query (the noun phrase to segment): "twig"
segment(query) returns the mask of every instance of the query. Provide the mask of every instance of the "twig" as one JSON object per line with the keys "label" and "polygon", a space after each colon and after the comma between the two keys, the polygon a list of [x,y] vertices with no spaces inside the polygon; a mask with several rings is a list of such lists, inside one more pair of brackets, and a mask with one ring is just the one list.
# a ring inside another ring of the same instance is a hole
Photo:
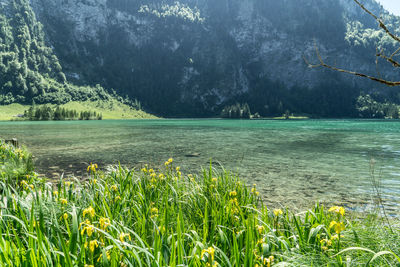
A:
{"label": "twig", "polygon": [[400,52],[400,46],[391,56],[390,58],[392,58],[397,54]]}
{"label": "twig", "polygon": [[385,56],[383,53],[379,53],[375,55],[378,57],[380,57],[386,60],[391,63],[394,67],[400,67],[400,63],[396,61],[390,57]]}
{"label": "twig", "polygon": [[312,64],[308,62],[304,56],[303,57],[303,58],[308,66],[312,68],[320,67],[320,66],[328,68],[339,72],[346,73],[361,77],[367,78],[371,80],[379,82],[388,86],[400,86],[400,81],[389,81],[379,78],[360,73],[352,71],[346,70],[329,65],[325,63],[320,55],[318,48],[317,48],[315,44],[316,53],[318,57],[320,64]]}
{"label": "twig", "polygon": [[354,0],[364,11],[370,15],[379,23],[379,27],[383,29],[390,37],[400,43],[400,38],[392,33],[386,26],[381,19],[380,19],[370,11],[363,5],[357,0]]}

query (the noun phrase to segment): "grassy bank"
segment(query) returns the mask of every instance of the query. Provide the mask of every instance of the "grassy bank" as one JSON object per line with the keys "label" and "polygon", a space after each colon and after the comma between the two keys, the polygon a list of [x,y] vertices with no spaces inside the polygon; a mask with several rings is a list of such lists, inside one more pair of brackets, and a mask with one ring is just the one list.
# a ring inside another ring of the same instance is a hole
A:
{"label": "grassy bank", "polygon": [[[140,170],[130,170],[118,167],[106,173],[99,170],[95,163],[87,167],[87,180],[60,180],[56,185],[37,180],[31,170],[28,152],[1,143],[0,155],[2,180],[0,187],[2,193],[0,225],[0,262],[13,266],[50,266],[54,265],[69,266],[357,266],[369,263],[374,266],[394,266],[400,263],[399,232],[397,228],[392,233],[377,216],[370,215],[360,218],[349,214],[343,207],[325,207],[317,205],[310,210],[297,214],[285,209],[270,210],[263,205],[256,186],[247,186],[238,178],[224,170],[218,171],[210,167],[197,176],[182,173],[176,163],[171,159],[165,162],[165,167],[154,170],[149,165]],[[373,254],[380,251],[387,251],[380,254]]]}
{"label": "grassy bank", "polygon": [[[111,100],[107,101],[89,101],[79,102],[75,101],[64,104],[59,106],[72,110],[76,110],[78,113],[84,111],[94,111],[99,114],[103,114],[103,119],[152,119],[156,118],[156,117],[143,111],[134,109],[127,105],[121,103],[115,100]],[[23,113],[24,115],[24,111],[29,109],[29,105],[14,104],[7,105],[0,105],[0,120],[14,120],[21,119],[16,116]],[[48,105],[50,106],[55,107],[55,105]]]}

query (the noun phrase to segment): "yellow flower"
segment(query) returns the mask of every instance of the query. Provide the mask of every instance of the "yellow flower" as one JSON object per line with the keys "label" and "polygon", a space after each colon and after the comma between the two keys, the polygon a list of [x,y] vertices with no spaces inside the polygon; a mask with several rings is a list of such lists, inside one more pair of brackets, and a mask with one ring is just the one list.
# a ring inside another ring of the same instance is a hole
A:
{"label": "yellow flower", "polygon": [[165,165],[166,167],[174,161],[172,160],[174,159],[170,158],[165,162]]}
{"label": "yellow flower", "polygon": [[92,181],[92,185],[93,183],[94,185],[97,183],[97,179],[93,179]]}
{"label": "yellow flower", "polygon": [[87,218],[85,221],[80,223],[79,228],[83,227],[82,226],[83,225],[87,225],[85,226],[84,226],[81,231],[81,235],[84,235],[85,231],[89,237],[93,234],[94,230],[95,230],[93,225],[91,225],[91,223]]}
{"label": "yellow flower", "polygon": [[97,240],[93,240],[89,242],[89,248],[91,252],[94,252],[95,248],[98,247],[98,242]]}
{"label": "yellow flower", "polygon": [[53,191],[53,195],[57,195],[56,196],[58,195],[58,191]]}
{"label": "yellow flower", "polygon": [[158,209],[156,208],[152,208],[151,211],[151,213],[158,213]]}
{"label": "yellow flower", "polygon": [[176,168],[177,173],[178,172],[180,171],[180,167],[178,165]]}
{"label": "yellow flower", "polygon": [[231,191],[229,194],[229,196],[233,197],[237,196],[237,192],[235,191]]}
{"label": "yellow flower", "polygon": [[95,211],[92,206],[87,207],[89,208],[84,209],[83,213],[83,217],[87,216],[85,215],[88,214],[93,218],[95,215]]}
{"label": "yellow flower", "polygon": [[61,198],[61,204],[64,205],[65,205],[69,202],[67,200],[63,198],[62,200]]}
{"label": "yellow flower", "polygon": [[235,206],[239,206],[239,204],[237,198],[234,198],[230,200],[230,203]]}
{"label": "yellow flower", "polygon": [[121,199],[121,197],[120,196],[116,196],[115,199],[115,201],[120,201]]}
{"label": "yellow flower", "polygon": [[151,218],[159,216],[158,215],[158,209],[154,207],[151,209],[151,214],[152,214]]}
{"label": "yellow flower", "polygon": [[254,186],[251,190],[251,193],[255,194],[254,193],[256,192],[256,188]]}
{"label": "yellow flower", "polygon": [[68,218],[68,213],[64,213],[63,216],[63,217],[66,221]]}
{"label": "yellow flower", "polygon": [[117,185],[113,185],[109,188],[113,191],[117,191],[118,189]]}
{"label": "yellow flower", "polygon": [[165,178],[165,175],[162,173],[159,174],[159,179],[162,180]]}
{"label": "yellow flower", "polygon": [[339,233],[345,230],[345,226],[343,222],[339,222],[341,223],[337,223],[334,228],[335,228],[335,232],[338,234],[341,234]]}
{"label": "yellow flower", "polygon": [[268,267],[270,267],[272,263],[274,260],[274,256],[271,255],[270,257],[266,258],[264,258],[263,263],[265,265]]}
{"label": "yellow flower", "polygon": [[201,258],[203,258],[204,254],[207,253],[208,253],[209,256],[211,256],[211,261],[214,261],[215,249],[212,247],[207,248],[209,249],[203,249],[201,253]]}
{"label": "yellow flower", "polygon": [[283,214],[283,211],[280,209],[274,209],[273,212],[276,217]]}
{"label": "yellow flower", "polygon": [[20,185],[26,189],[28,185],[28,183],[24,180],[23,179],[20,183]]}
{"label": "yellow flower", "polygon": [[30,184],[29,187],[33,190],[34,189],[34,185]]}
{"label": "yellow flower", "polygon": [[87,218],[86,220],[80,223],[79,228],[81,228],[83,224],[90,225],[91,223]]}
{"label": "yellow flower", "polygon": [[217,183],[218,179],[214,177],[213,179],[212,177],[212,181],[213,183]]}
{"label": "yellow flower", "polygon": [[94,265],[91,265],[85,264],[84,267],[94,267]]}
{"label": "yellow flower", "polygon": [[96,171],[97,168],[98,170],[98,166],[95,162],[95,164],[90,163],[88,167],[87,168],[87,172],[91,172],[95,173]]}
{"label": "yellow flower", "polygon": [[102,230],[106,230],[106,229],[110,224],[111,226],[109,218],[107,218],[101,217],[99,223],[100,221],[100,227]]}
{"label": "yellow flower", "polygon": [[340,222],[332,221],[329,226],[329,228],[334,228],[334,229],[337,234],[341,234],[339,233],[345,230],[345,226],[343,222]]}
{"label": "yellow flower", "polygon": [[72,183],[68,181],[67,181],[63,183],[65,184],[64,185],[67,187],[69,187]]}
{"label": "yellow flower", "polygon": [[327,247],[328,245],[328,247],[332,245],[332,241],[327,239],[322,239],[320,242],[322,246],[326,244]]}
{"label": "yellow flower", "polygon": [[89,226],[85,226],[81,231],[81,235],[84,235],[85,231],[86,231],[86,232],[89,237],[93,234],[94,230],[94,226],[92,225],[87,225]]}
{"label": "yellow flower", "polygon": [[345,209],[342,207],[338,206],[334,206],[330,208],[329,211],[330,212],[334,212],[341,215],[342,216],[346,215],[345,214]]}
{"label": "yellow flower", "polygon": [[[106,251],[106,256],[109,261],[111,257],[110,253],[110,250]],[[97,262],[100,262],[102,257],[104,256],[102,254],[98,257]]]}
{"label": "yellow flower", "polygon": [[264,226],[260,225],[257,225],[257,229],[259,233],[259,234],[263,234],[262,233],[264,230],[265,229]]}
{"label": "yellow flower", "polygon": [[131,239],[130,234],[129,233],[125,233],[121,232],[119,236],[119,240],[122,242],[124,242],[124,241],[127,236],[130,241]]}

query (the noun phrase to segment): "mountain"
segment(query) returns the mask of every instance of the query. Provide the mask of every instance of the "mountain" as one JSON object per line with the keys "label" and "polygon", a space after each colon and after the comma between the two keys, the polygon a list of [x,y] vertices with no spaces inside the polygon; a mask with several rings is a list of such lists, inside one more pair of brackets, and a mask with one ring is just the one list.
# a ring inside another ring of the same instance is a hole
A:
{"label": "mountain", "polygon": [[[76,85],[100,84],[108,90],[115,89],[119,94],[139,99],[148,110],[164,116],[212,116],[220,113],[223,107],[237,102],[248,103],[252,112],[257,112],[264,116],[280,115],[286,111],[329,117],[356,116],[355,102],[360,93],[380,92],[377,97],[399,103],[400,98],[395,90],[385,88],[375,83],[319,68],[309,69],[303,58],[316,63],[315,45],[326,60],[335,65],[372,74],[376,73],[375,56],[376,46],[391,50],[395,44],[379,30],[375,21],[351,0],[191,0],[170,1],[152,0],[30,0],[29,14],[42,23],[45,35],[37,34],[40,45],[50,47],[47,57],[45,52],[43,57],[53,59],[51,67],[36,71],[60,83],[65,79]],[[390,28],[399,31],[399,18],[392,16],[373,0],[365,0],[366,6],[375,13],[381,15]],[[381,61],[378,72],[387,74],[386,78],[395,78],[399,75],[387,64]],[[26,18],[26,23],[34,28],[29,31],[35,33],[35,19]],[[0,0],[4,3],[20,2],[24,0]]]}
{"label": "mountain", "polygon": [[68,83],[59,61],[51,46],[51,42],[46,42],[42,24],[38,22],[35,15],[30,6],[29,2],[25,0],[0,0],[0,104],[20,103],[29,104],[33,102],[40,103],[55,103],[60,104],[72,101],[101,100],[109,100],[113,97],[99,85],[93,86],[78,86]]}

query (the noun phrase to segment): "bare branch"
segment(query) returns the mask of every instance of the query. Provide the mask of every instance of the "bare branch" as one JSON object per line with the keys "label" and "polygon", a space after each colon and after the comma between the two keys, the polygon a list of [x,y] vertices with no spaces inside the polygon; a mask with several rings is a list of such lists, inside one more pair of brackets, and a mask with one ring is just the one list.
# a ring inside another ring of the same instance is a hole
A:
{"label": "bare branch", "polygon": [[[319,51],[315,43],[314,45],[319,62],[319,64],[310,64],[303,55],[304,60],[308,66],[312,68],[321,67],[321,66],[326,68],[340,72],[349,74],[365,78],[384,84],[388,86],[400,86],[400,81],[390,81],[380,78],[360,73],[339,68],[325,63],[320,55]],[[370,15],[379,23],[379,27],[383,29],[387,35],[388,35],[397,42],[400,42],[400,38],[391,32],[383,22],[381,19],[380,19],[370,11],[362,4],[357,0],[353,1],[360,6],[364,11]],[[383,58],[397,68],[400,68],[400,63],[392,58],[400,52],[400,48],[398,48],[390,57],[386,56],[383,51],[376,53],[376,64],[378,76],[380,76],[378,68],[378,58]]]}
{"label": "bare branch", "polygon": [[315,48],[318,59],[320,63],[318,64],[311,64],[303,57],[305,61],[308,65],[309,67],[313,68],[322,66],[323,67],[334,70],[340,72],[362,77],[390,86],[400,86],[400,81],[389,81],[379,78],[360,73],[346,70],[332,66],[325,63],[320,55],[318,48],[317,48],[315,44]]}
{"label": "bare branch", "polygon": [[383,53],[379,53],[375,55],[378,57],[380,57],[386,60],[391,63],[394,67],[400,67],[400,63],[396,61],[391,57],[388,57],[383,54]]}
{"label": "bare branch", "polygon": [[370,15],[379,23],[379,27],[383,29],[391,38],[398,42],[400,42],[400,38],[392,33],[386,26],[381,19],[380,19],[370,11],[363,5],[357,0],[354,0],[364,11]]}
{"label": "bare branch", "polygon": [[400,51],[400,47],[389,57],[392,58],[397,55]]}

